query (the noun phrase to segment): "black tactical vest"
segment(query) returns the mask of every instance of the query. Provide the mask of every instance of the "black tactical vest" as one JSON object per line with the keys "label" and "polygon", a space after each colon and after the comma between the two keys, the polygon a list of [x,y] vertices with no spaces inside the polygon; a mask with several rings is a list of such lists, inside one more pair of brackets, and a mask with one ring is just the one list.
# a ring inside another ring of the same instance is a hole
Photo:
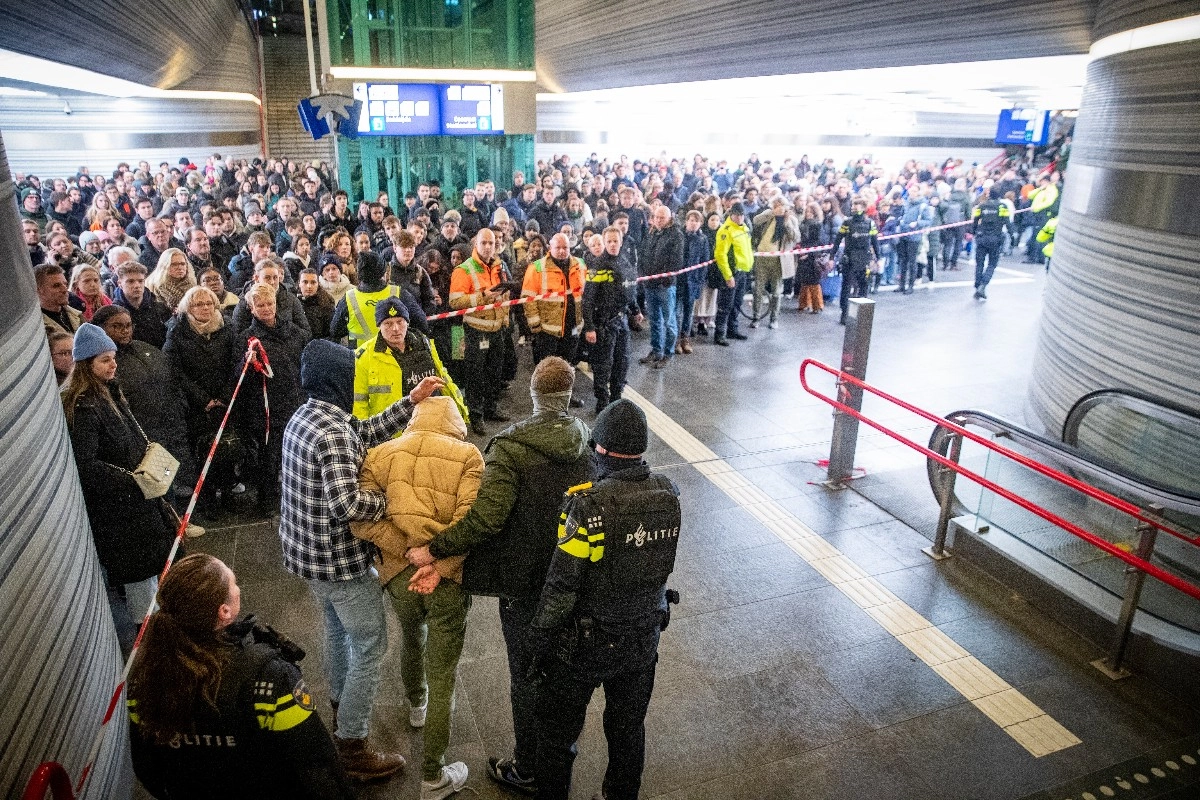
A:
{"label": "black tactical vest", "polygon": [[[649,469],[643,464],[610,476],[569,501],[567,510],[575,520],[587,525],[589,536],[603,531],[603,555],[586,573],[577,610],[580,617],[590,617],[599,627],[609,629],[640,628],[657,629],[666,610],[665,593],[667,579],[673,570],[681,524],[681,514],[678,491],[673,482],[662,476],[649,474]],[[637,473],[648,474],[639,481]]]}

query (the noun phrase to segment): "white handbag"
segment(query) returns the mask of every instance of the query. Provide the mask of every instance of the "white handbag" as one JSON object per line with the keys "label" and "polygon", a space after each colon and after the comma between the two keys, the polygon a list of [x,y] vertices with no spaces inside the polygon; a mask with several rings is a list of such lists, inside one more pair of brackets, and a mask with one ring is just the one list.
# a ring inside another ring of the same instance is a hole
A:
{"label": "white handbag", "polygon": [[150,441],[128,407],[124,408],[147,444],[147,448],[140,462],[133,471],[123,470],[132,476],[147,500],[163,497],[170,488],[178,470],[179,462],[166,448],[157,443]]}

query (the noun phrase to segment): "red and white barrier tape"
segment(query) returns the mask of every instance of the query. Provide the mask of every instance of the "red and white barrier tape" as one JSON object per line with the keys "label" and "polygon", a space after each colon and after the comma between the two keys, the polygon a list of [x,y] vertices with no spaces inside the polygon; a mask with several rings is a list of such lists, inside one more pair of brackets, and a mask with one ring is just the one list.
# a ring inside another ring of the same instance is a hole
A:
{"label": "red and white barrier tape", "polygon": [[[533,301],[566,296],[567,292],[551,292],[545,294],[522,297],[445,312],[427,316],[428,321],[443,320],[483,311],[512,307]],[[630,286],[637,283],[673,277],[703,268],[715,263],[715,258],[674,271],[638,277],[632,280],[625,281],[623,285]],[[878,240],[896,239],[933,231],[965,226],[974,224],[972,220],[929,227],[904,233],[889,234],[885,236],[877,236]],[[829,250],[833,247],[830,244],[806,248],[798,248],[786,251],[755,251],[753,255],[764,256],[800,255]],[[1018,214],[1032,209],[1022,209],[1014,212]],[[580,293],[571,293],[578,297]]]}
{"label": "red and white barrier tape", "polygon": [[[179,526],[165,564],[159,578],[160,584],[173,564],[184,538],[200,493],[248,369],[252,366],[263,375],[265,399],[266,379],[273,376],[264,348],[258,339],[251,337],[242,369],[219,427],[215,435],[186,509],[179,522]],[[110,722],[114,715],[126,686],[126,682],[156,602],[156,596],[146,610],[130,654],[124,666],[120,680],[111,697],[100,727],[94,739],[85,765],[75,788],[76,796],[81,795],[97,758]]]}

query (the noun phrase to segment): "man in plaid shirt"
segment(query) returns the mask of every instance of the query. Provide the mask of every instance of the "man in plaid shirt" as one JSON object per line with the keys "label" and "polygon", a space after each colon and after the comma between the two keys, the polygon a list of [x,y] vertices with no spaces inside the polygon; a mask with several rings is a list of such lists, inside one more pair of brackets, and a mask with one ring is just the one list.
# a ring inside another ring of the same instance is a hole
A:
{"label": "man in plaid shirt", "polygon": [[300,382],[310,399],[290,418],[283,435],[283,485],[280,530],[285,568],[305,579],[322,608],[326,640],[325,663],[336,718],[335,741],[349,775],[368,780],[392,775],[405,765],[400,753],[376,752],[367,745],[370,716],[387,647],[386,625],[380,584],[373,565],[374,545],[354,538],[349,527],[350,520],[380,520],[386,513],[385,493],[359,489],[359,471],[367,449],[390,439],[408,423],[414,405],[442,388],[444,382],[434,377],[424,379],[410,394],[379,414],[363,421],[353,417],[354,352],[326,340],[314,340],[303,350]]}

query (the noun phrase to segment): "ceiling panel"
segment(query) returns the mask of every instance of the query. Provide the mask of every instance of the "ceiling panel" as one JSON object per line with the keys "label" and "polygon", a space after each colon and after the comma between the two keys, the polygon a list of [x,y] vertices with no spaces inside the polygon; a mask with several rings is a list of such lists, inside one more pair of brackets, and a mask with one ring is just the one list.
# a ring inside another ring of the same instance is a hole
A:
{"label": "ceiling panel", "polygon": [[900,0],[843,3],[781,2],[774,0],[634,2],[630,0],[540,0],[537,4],[537,67],[543,90],[557,92],[727,78],[1085,53],[1090,45],[1095,0],[1008,0],[944,0],[934,3]]}

